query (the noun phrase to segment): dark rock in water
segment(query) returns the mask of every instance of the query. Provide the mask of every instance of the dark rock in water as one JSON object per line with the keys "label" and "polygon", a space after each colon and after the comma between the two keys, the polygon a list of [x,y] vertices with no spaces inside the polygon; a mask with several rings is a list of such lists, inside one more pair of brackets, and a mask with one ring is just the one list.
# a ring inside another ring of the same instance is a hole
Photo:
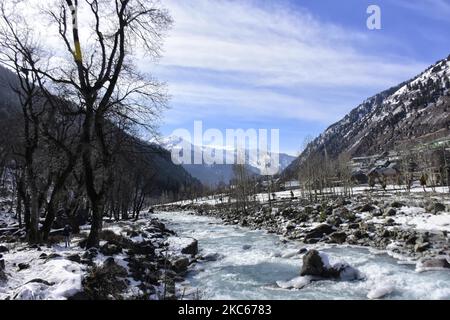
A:
{"label": "dark rock in water", "polygon": [[8,248],[4,246],[0,246],[0,253],[5,253],[9,252],[9,249]]}
{"label": "dark rock in water", "polygon": [[41,259],[45,259],[49,256],[45,253],[42,253],[39,257]]}
{"label": "dark rock in water", "polygon": [[197,254],[198,252],[198,242],[196,239],[192,239],[192,242],[181,250],[181,253],[185,254],[189,254],[193,256]]}
{"label": "dark rock in water", "polygon": [[446,210],[446,208],[444,204],[438,202],[434,204],[434,213],[436,213],[441,212]]}
{"label": "dark rock in water", "polygon": [[321,224],[313,229],[307,233],[305,239],[319,239],[323,237],[324,235],[328,235],[334,232],[336,230],[331,225],[325,224]]}
{"label": "dark rock in water", "polygon": [[18,265],[19,271],[24,270],[29,268],[31,266],[27,263],[19,263]]}
{"label": "dark rock in water", "polygon": [[2,259],[0,259],[0,272],[5,270],[5,261]]}
{"label": "dark rock in water", "polygon": [[244,250],[249,250],[253,247],[250,245],[245,245],[241,248]]}
{"label": "dark rock in water", "polygon": [[309,250],[305,248],[301,248],[298,253],[301,254],[307,253],[308,251]]}
{"label": "dark rock in water", "polygon": [[172,264],[173,270],[177,272],[178,273],[186,272],[189,265],[189,259],[185,257],[181,257],[172,262]]}
{"label": "dark rock in water", "polygon": [[397,213],[396,209],[392,208],[389,208],[385,213],[386,216],[395,216]]}
{"label": "dark rock in water", "polygon": [[415,245],[415,252],[420,253],[425,251],[429,249],[430,248],[430,244],[427,242],[423,243],[419,243]]}
{"label": "dark rock in water", "polygon": [[68,256],[66,259],[73,262],[80,263],[81,263],[81,258],[78,254],[75,254]]}
{"label": "dark rock in water", "polygon": [[221,257],[221,255],[217,253],[209,253],[207,254],[201,258],[201,260],[210,262],[219,260]]}
{"label": "dark rock in water", "polygon": [[369,212],[374,210],[376,208],[371,204],[365,204],[365,205],[361,207],[360,212]]}
{"label": "dark rock in water", "polygon": [[300,274],[302,276],[321,276],[323,275],[325,271],[325,267],[321,257],[318,251],[314,250],[310,250],[304,255],[302,268]]}
{"label": "dark rock in water", "polygon": [[341,244],[344,243],[346,241],[347,235],[345,232],[335,232],[330,235],[330,238],[334,244],[335,243]]}
{"label": "dark rock in water", "polygon": [[348,281],[359,279],[360,275],[359,271],[349,265],[345,263],[338,263],[332,266],[330,266],[328,261],[326,257],[323,258],[318,251],[314,250],[310,250],[303,258],[303,265],[301,271],[301,276],[312,276],[324,278],[329,279],[338,279]]}
{"label": "dark rock in water", "polygon": [[422,267],[425,268],[447,269],[450,269],[450,264],[445,258],[442,258],[438,259],[434,259],[426,260],[422,262]]}
{"label": "dark rock in water", "polygon": [[392,204],[391,202],[391,207],[394,208],[398,209],[404,207],[405,205],[404,203],[396,201],[395,200]]}
{"label": "dark rock in water", "polygon": [[105,255],[110,256],[121,253],[122,252],[122,248],[120,246],[108,242],[100,248],[100,252]]}

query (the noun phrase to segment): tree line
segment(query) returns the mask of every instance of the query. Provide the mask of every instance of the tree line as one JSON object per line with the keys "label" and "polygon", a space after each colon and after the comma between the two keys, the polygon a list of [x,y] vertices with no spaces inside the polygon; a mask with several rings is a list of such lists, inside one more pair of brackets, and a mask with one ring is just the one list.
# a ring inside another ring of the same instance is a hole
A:
{"label": "tree line", "polygon": [[[107,212],[114,218],[137,218],[154,186],[152,182],[156,172],[152,171],[147,158],[142,155],[146,150],[135,137],[139,129],[154,133],[161,111],[167,104],[167,95],[164,84],[139,70],[135,64],[137,56],[144,54],[151,59],[159,59],[163,38],[173,22],[168,12],[155,1],[140,0],[82,1],[73,0],[59,1],[54,0],[41,7],[32,21],[24,15],[16,2],[0,1],[0,63],[15,74],[14,80],[6,82],[15,97],[4,102],[9,113],[1,119],[0,146],[0,173],[11,182],[19,223],[24,225],[30,244],[47,240],[58,212],[63,209],[73,220],[81,209],[89,212],[92,221],[86,248],[98,246],[104,216]],[[59,49],[64,48],[64,52],[55,53],[35,29],[47,27],[55,31]],[[83,33],[80,32],[79,21],[84,21]],[[83,18],[77,14],[82,5]]]}

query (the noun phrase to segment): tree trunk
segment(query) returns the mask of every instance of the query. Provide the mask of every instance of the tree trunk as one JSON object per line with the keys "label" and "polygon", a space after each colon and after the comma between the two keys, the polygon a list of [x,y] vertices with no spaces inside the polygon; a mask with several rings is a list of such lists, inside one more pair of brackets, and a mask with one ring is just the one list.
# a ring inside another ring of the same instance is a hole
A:
{"label": "tree trunk", "polygon": [[28,236],[28,241],[32,244],[37,243],[40,241],[39,232],[39,217],[40,219],[39,210],[39,198],[38,194],[37,189],[34,183],[31,183],[30,190],[31,188],[31,203],[30,222],[30,226]]}
{"label": "tree trunk", "polygon": [[103,200],[98,200],[98,202],[92,204],[92,218],[90,232],[87,240],[86,249],[99,246],[100,238],[100,234],[102,230],[104,205],[102,204]]}

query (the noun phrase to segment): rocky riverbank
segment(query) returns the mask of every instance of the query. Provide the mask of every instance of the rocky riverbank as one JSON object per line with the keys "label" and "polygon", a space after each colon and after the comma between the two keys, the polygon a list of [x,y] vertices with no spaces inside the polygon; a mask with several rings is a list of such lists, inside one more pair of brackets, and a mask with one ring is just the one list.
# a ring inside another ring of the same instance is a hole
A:
{"label": "rocky riverbank", "polygon": [[[0,238],[0,299],[70,299],[75,300],[102,299],[179,299],[183,293],[177,290],[177,283],[184,281],[184,276],[198,250],[196,239],[178,238],[173,231],[167,229],[165,225],[156,219],[142,219],[138,221],[122,221],[118,222],[106,221],[101,237],[100,248],[84,249],[89,226],[82,228],[81,232],[72,238],[72,248],[65,248],[61,236],[52,236],[49,244],[35,245],[31,246],[21,241],[17,234],[4,232]],[[0,213],[3,218],[3,230],[14,229],[4,221],[15,222],[5,213]]]}
{"label": "rocky riverbank", "polygon": [[418,269],[423,270],[449,268],[450,250],[450,219],[448,198],[418,195],[411,196],[385,195],[377,197],[365,194],[360,194],[350,198],[340,198],[314,203],[304,200],[295,200],[278,204],[258,204],[245,213],[236,210],[234,204],[175,204],[163,206],[157,210],[175,211],[186,210],[198,215],[206,215],[220,218],[227,224],[233,224],[256,229],[262,229],[281,235],[288,240],[297,240],[307,244],[324,243],[331,244],[360,246],[383,250],[396,257],[418,263]]}

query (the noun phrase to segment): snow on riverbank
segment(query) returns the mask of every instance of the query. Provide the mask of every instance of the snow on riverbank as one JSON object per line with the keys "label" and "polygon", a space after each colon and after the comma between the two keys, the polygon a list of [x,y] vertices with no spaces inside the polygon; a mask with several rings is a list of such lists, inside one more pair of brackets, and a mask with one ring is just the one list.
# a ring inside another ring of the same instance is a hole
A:
{"label": "snow on riverbank", "polygon": [[59,245],[55,245],[50,248],[42,247],[41,251],[25,246],[9,245],[10,251],[3,254],[7,279],[6,283],[0,284],[0,299],[39,300],[43,300],[47,299],[56,300],[66,299],[69,297],[82,290],[82,279],[87,269],[86,267],[77,262],[66,259],[76,254],[81,254],[81,248],[72,248],[68,249],[64,248]]}

